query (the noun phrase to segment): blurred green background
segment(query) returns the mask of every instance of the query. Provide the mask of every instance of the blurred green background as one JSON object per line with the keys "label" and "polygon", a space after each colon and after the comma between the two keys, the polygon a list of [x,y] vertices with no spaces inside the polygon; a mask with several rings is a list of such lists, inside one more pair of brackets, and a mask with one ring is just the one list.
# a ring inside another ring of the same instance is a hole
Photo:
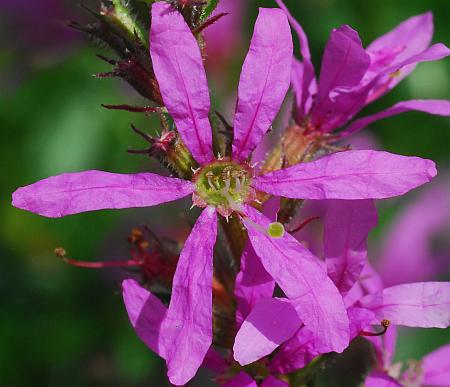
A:
{"label": "blurred green background", "polygon": [[[110,70],[94,56],[105,51],[80,35],[63,27],[62,20],[83,20],[87,17],[73,1],[26,0],[12,1],[0,0],[0,119],[2,139],[0,145],[1,184],[0,229],[0,386],[35,386],[57,387],[100,386],[165,386],[163,363],[138,340],[128,322],[119,291],[119,282],[127,274],[118,270],[93,271],[68,266],[53,256],[53,247],[64,246],[73,258],[102,260],[128,257],[127,234],[135,224],[159,222],[163,214],[153,209],[143,210],[101,211],[55,220],[44,218],[12,208],[9,195],[18,187],[48,176],[70,171],[97,169],[126,173],[155,169],[156,165],[143,157],[127,155],[126,148],[144,146],[129,128],[130,121],[150,132],[157,128],[150,118],[126,112],[107,111],[101,108],[100,103],[143,103],[141,99],[120,80],[92,78],[93,73]],[[432,9],[435,20],[435,41],[450,44],[450,2],[446,0],[312,0],[285,1],[309,35],[314,63],[319,68],[321,55],[331,28],[348,23],[359,32],[365,45],[410,16]],[[450,120],[417,113],[409,113],[374,124],[370,131],[381,148],[397,153],[433,158],[441,171],[450,168]],[[242,30],[229,31],[241,36],[235,52],[229,54],[222,69],[211,69],[210,83],[215,109],[226,110],[230,103],[226,98],[234,93],[258,6],[275,6],[274,1],[243,1]],[[450,59],[438,62],[422,64],[390,94],[367,109],[369,114],[403,99],[422,98],[450,98]],[[416,358],[450,340],[449,330],[410,330],[402,332],[397,358],[401,359]],[[372,241],[375,250],[384,236],[385,228],[404,204],[406,197],[381,206],[380,225]],[[166,206],[174,216],[168,221],[175,225],[183,222],[177,206]],[[441,273],[440,279],[449,279],[448,273]],[[192,385],[205,385],[202,380]]]}

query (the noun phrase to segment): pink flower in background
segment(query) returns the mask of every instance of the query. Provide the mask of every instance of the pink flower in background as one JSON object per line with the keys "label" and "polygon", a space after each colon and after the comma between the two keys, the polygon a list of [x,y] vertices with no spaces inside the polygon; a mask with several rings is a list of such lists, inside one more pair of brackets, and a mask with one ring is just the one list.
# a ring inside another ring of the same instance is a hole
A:
{"label": "pink flower in background", "polygon": [[207,56],[207,64],[214,67],[221,67],[222,61],[229,62],[233,55],[234,51],[238,48],[241,43],[242,27],[246,5],[242,0],[221,0],[213,14],[216,15],[223,13],[228,13],[206,29],[204,34],[205,36],[208,58]]}
{"label": "pink flower in background", "polygon": [[[392,224],[386,232],[377,266],[384,283],[389,286],[404,283],[435,279],[441,272],[449,268],[450,245],[439,246],[440,238],[445,244],[450,227],[450,188],[447,182],[441,181],[423,191],[398,214]],[[437,249],[433,244],[438,243]]]}
{"label": "pink flower in background", "polygon": [[[199,47],[183,17],[163,1],[152,5],[152,22],[150,34],[152,63],[165,105],[173,118],[182,139],[200,166],[190,181],[148,173],[131,175],[117,174],[94,170],[51,177],[17,190],[13,195],[13,206],[48,217],[59,217],[95,210],[153,206],[192,195],[194,204],[204,209],[195,224],[182,250],[174,277],[170,304],[159,324],[157,343],[148,344],[167,361],[169,379],[173,384],[182,385],[191,379],[203,362],[212,342],[212,300],[213,250],[217,234],[217,214],[227,217],[233,213],[239,215],[248,232],[252,250],[258,258],[258,262],[284,292],[289,300],[274,300],[281,312],[288,303],[294,325],[304,324],[328,351],[342,352],[347,346],[349,339],[349,323],[342,297],[336,286],[328,276],[325,266],[299,242],[285,232],[281,224],[272,221],[252,207],[256,191],[297,199],[374,199],[401,195],[429,181],[436,173],[433,161],[372,151],[347,151],[326,156],[316,161],[257,176],[247,160],[270,126],[285,96],[290,82],[292,43],[288,21],[283,11],[276,9],[260,9],[249,51],[242,68],[234,124],[234,138],[231,158],[215,158],[213,153],[212,129],[208,118],[210,107],[209,92]],[[337,286],[345,288],[354,279],[345,277]]]}
{"label": "pink flower in background", "polygon": [[450,374],[450,345],[447,344],[428,354],[422,359],[417,362],[410,362],[409,366],[405,370],[403,364],[399,363],[393,364],[392,360],[394,356],[397,336],[395,328],[389,328],[385,335],[383,336],[369,338],[373,344],[376,352],[376,365],[365,381],[365,387],[398,387],[405,386],[424,387],[428,386],[439,387],[445,387],[449,386]]}
{"label": "pink flower in background", "polygon": [[[411,110],[415,110],[437,115],[450,116],[450,100],[413,100],[400,102],[382,112],[356,120],[349,124],[350,120],[366,106],[391,90],[421,62],[438,60],[450,55],[450,51],[445,45],[438,43],[430,46],[433,33],[432,13],[426,13],[406,20],[393,30],[377,39],[364,49],[357,32],[347,25],[342,26],[333,30],[324,52],[319,80],[317,81],[311,59],[307,37],[299,23],[289,14],[290,21],[299,38],[302,61],[294,59],[292,75],[292,85],[295,95],[296,122],[313,132],[328,133],[348,125],[340,135],[346,136],[356,132],[375,121]],[[282,0],[276,0],[280,7],[288,12]]]}

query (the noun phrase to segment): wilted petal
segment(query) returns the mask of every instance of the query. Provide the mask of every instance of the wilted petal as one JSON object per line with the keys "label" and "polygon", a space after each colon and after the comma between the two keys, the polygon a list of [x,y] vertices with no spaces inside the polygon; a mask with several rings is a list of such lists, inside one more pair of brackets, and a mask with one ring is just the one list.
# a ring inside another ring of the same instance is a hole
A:
{"label": "wilted petal", "polygon": [[30,185],[17,189],[13,194],[13,206],[47,217],[60,217],[83,212],[105,209],[116,209],[152,206],[182,198],[192,193],[195,188],[191,182],[175,178],[165,177],[150,173],[143,173],[131,175],[110,173],[101,171],[92,170],[78,173],[68,173],[47,178]]}
{"label": "wilted petal", "polygon": [[[302,56],[302,62],[294,59],[293,66],[292,84],[296,95],[296,107],[298,119],[301,120],[304,116],[308,114],[312,104],[313,96],[317,91],[317,82],[316,80],[314,66],[312,65],[308,39],[302,27],[292,16],[284,4],[282,0],[275,0],[279,7],[284,10],[288,17],[290,24],[297,34],[300,42],[300,52]],[[301,72],[301,81],[299,76]]]}
{"label": "wilted petal", "polygon": [[179,259],[173,282],[171,299],[169,308],[161,329],[160,346],[166,355],[168,370],[168,376],[171,382],[176,385],[184,385],[194,376],[203,361],[212,341],[212,284],[213,250],[217,233],[217,216],[214,210],[210,208],[206,208],[198,219],[188,238],[185,243]]}
{"label": "wilted petal", "polygon": [[380,292],[373,295],[369,295],[360,300],[360,304],[364,307],[371,309],[379,320],[387,319],[393,324],[414,327],[433,328],[447,328],[450,324],[450,282],[421,282],[423,283],[404,284],[387,288]]}
{"label": "wilted petal", "polygon": [[234,158],[241,160],[247,159],[250,154],[270,127],[282,103],[290,84],[291,67],[293,46],[290,29],[285,13],[278,9],[272,9],[260,8],[248,54],[243,65],[239,85],[237,106],[234,121],[234,139],[232,153]]}
{"label": "wilted petal", "polygon": [[364,385],[366,387],[402,387],[400,383],[399,383],[388,375],[384,373],[380,372],[372,372],[366,379]]}
{"label": "wilted petal", "polygon": [[162,321],[163,321],[166,315],[167,309],[157,297],[142,287],[135,281],[135,280],[129,279],[122,282],[123,297],[130,321],[138,336],[152,351],[164,358],[165,354],[159,348],[158,343]]}
{"label": "wilted petal", "polygon": [[261,387],[289,387],[289,384],[286,382],[276,378],[272,376],[268,376],[270,377],[265,378],[261,385]]}
{"label": "wilted petal", "polygon": [[430,181],[437,173],[433,161],[419,158],[402,156],[380,151],[362,150],[335,153],[312,162],[298,164],[294,166],[255,177],[252,184],[256,189],[270,194],[292,198],[315,199],[376,199],[387,198],[402,195],[410,190]]}
{"label": "wilted petal", "polygon": [[282,345],[276,353],[270,363],[269,368],[272,372],[277,372],[283,374],[290,373],[302,368],[322,352],[323,353],[329,351],[325,348],[322,350],[320,342],[313,333],[303,326],[296,334],[296,335]]}
{"label": "wilted petal", "polygon": [[448,345],[443,346],[427,355],[423,359],[421,365],[423,372],[423,385],[428,386],[444,387],[448,387],[450,379],[450,344],[446,344]]}
{"label": "wilted petal", "polygon": [[444,100],[411,100],[409,101],[402,101],[383,111],[354,121],[341,135],[343,136],[347,136],[360,130],[366,127],[372,123],[379,120],[399,114],[409,111],[418,111],[430,114],[445,116],[450,116],[450,101]]}
{"label": "wilted petal", "polygon": [[346,293],[352,287],[359,277],[367,259],[367,240],[369,232],[377,225],[377,213],[373,200],[333,200],[328,203],[328,208],[325,216],[324,233],[324,253],[328,274],[331,278],[341,293]]}
{"label": "wilted petal", "polygon": [[346,99],[348,99],[347,92],[359,85],[370,64],[370,57],[365,51],[358,35],[358,33],[346,25],[332,31],[331,35],[324,52],[318,87],[317,100],[312,112],[313,124],[317,127],[324,131],[328,131],[332,129],[329,123],[331,119],[336,113],[340,113],[343,107],[339,100],[341,93],[344,93]]}
{"label": "wilted petal", "polygon": [[178,130],[183,141],[187,146],[196,160],[201,164],[205,164],[213,159],[212,146],[212,132],[209,120],[210,100],[206,76],[198,43],[181,15],[165,2],[159,2],[152,5],[152,19],[150,35],[150,50],[154,71],[159,84],[164,103],[175,122]]}
{"label": "wilted petal", "polygon": [[296,310],[288,299],[268,298],[259,301],[251,311],[242,325],[236,336],[233,349],[234,353],[234,359],[244,366],[260,359],[265,356],[270,354],[281,344],[293,336],[302,324]]}
{"label": "wilted petal", "polygon": [[341,296],[333,283],[327,275],[324,265],[294,238],[286,232],[281,238],[270,237],[265,231],[271,222],[263,215],[251,207],[246,206],[243,210],[246,216],[242,219],[247,229],[251,243],[266,270],[278,284],[292,303],[304,324],[315,334],[322,339],[324,344],[329,346],[331,351],[342,352],[348,344],[349,328],[347,314]]}
{"label": "wilted petal", "polygon": [[226,383],[225,382],[224,387],[257,387],[257,383],[246,373],[242,371],[232,379]]}
{"label": "wilted petal", "polygon": [[248,241],[247,244],[242,255],[240,265],[240,270],[236,278],[235,288],[236,306],[236,319],[238,326],[240,326],[257,302],[264,298],[271,298],[273,294],[275,283],[271,276],[266,271],[261,263],[259,258],[256,254],[251,244]]}

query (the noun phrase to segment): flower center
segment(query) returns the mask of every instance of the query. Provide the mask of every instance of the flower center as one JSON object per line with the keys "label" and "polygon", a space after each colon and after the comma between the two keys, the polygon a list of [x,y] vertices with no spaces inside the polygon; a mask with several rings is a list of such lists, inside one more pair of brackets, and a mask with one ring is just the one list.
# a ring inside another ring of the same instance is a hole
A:
{"label": "flower center", "polygon": [[218,160],[200,169],[194,176],[194,181],[196,185],[196,191],[194,197],[194,204],[203,207],[207,205],[215,206],[222,215],[228,216],[234,211],[239,211],[243,203],[253,200],[254,190],[250,187],[252,171],[250,167],[246,165],[242,165],[229,161],[224,161]]}

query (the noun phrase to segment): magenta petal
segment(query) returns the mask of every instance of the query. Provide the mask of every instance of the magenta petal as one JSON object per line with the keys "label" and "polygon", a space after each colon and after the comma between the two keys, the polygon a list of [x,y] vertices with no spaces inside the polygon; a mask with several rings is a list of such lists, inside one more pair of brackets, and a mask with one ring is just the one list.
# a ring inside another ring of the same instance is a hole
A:
{"label": "magenta petal", "polygon": [[436,174],[435,164],[430,160],[413,157],[402,156],[380,151],[363,150],[361,151],[347,151],[332,154],[312,162],[298,164],[294,166],[255,177],[252,186],[258,190],[271,194],[290,198],[317,199],[376,199],[387,198],[402,195],[410,190],[430,181]]}
{"label": "magenta petal", "polygon": [[357,280],[366,262],[367,256],[367,240],[370,230],[376,226],[377,222],[377,214],[376,209],[372,200],[362,200],[352,201],[334,200],[329,202],[325,217],[324,230],[324,253],[328,274],[335,284],[341,293],[346,293],[354,284]]}
{"label": "magenta petal", "polygon": [[209,120],[210,100],[207,81],[201,54],[196,40],[182,16],[168,4],[164,2],[159,2],[152,5],[152,19],[150,35],[150,52],[154,69],[165,105],[173,118],[182,139],[198,163],[205,164],[213,159],[212,144],[212,132]]}
{"label": "magenta petal", "polygon": [[300,327],[302,323],[298,316],[296,309],[292,306],[290,301],[286,299],[272,298],[260,300],[251,311],[242,325],[236,336],[233,349],[234,353],[234,359],[244,366],[254,362],[271,353],[281,344],[293,336]]}
{"label": "magenta petal", "polygon": [[384,373],[380,372],[372,372],[366,379],[364,385],[366,387],[402,387],[402,385],[394,379],[392,378],[388,375]]}
{"label": "magenta petal", "polygon": [[241,160],[247,159],[250,154],[270,127],[282,103],[290,84],[290,80],[293,44],[290,29],[285,13],[278,9],[272,9],[260,8],[248,54],[243,65],[239,84],[237,105],[234,120],[234,139],[232,153],[234,158]]}
{"label": "magenta petal", "polygon": [[[275,0],[279,7],[284,10],[287,15],[291,25],[297,34],[300,42],[300,51],[303,61],[293,60],[293,68],[292,83],[296,97],[296,107],[298,119],[301,119],[308,114],[312,104],[313,96],[317,91],[317,82],[316,80],[314,66],[312,65],[308,39],[302,27],[293,17],[289,12],[282,0]],[[301,73],[301,81],[299,76]]]}
{"label": "magenta petal", "polygon": [[344,297],[344,302],[347,308],[351,306],[363,297],[369,294],[372,294],[381,291],[384,287],[380,276],[372,267],[367,261],[366,264],[362,270],[360,277],[357,282]]}
{"label": "magenta petal", "polygon": [[365,52],[357,32],[352,29],[348,26],[343,26],[333,30],[324,52],[318,88],[317,100],[312,112],[313,123],[316,127],[320,127],[322,131],[328,131],[332,129],[329,123],[331,118],[341,113],[344,107],[340,100],[342,93],[346,101],[348,98],[348,92],[360,84],[370,64],[370,56]]}
{"label": "magenta petal", "polygon": [[385,289],[381,292],[364,297],[360,302],[362,306],[372,310],[380,322],[383,318],[390,320],[392,324],[414,327],[433,328],[447,328],[450,324],[450,282],[421,282],[423,283],[404,284],[391,287]]}
{"label": "magenta petal", "polygon": [[286,232],[283,237],[274,238],[265,233],[270,222],[266,217],[254,209],[248,206],[243,209],[247,217],[242,218],[247,229],[251,243],[266,270],[278,284],[292,303],[304,324],[315,334],[332,350],[339,352],[343,351],[348,344],[349,326],[347,315],[342,298],[334,284],[327,275],[324,265],[293,237]]}
{"label": "magenta petal", "polygon": [[267,376],[269,377],[265,378],[261,385],[261,387],[289,387],[289,384],[285,381],[283,381],[272,376]]}
{"label": "magenta petal", "polygon": [[375,317],[374,313],[370,310],[365,308],[352,307],[347,310],[350,324],[350,340],[352,340],[359,335],[359,333],[372,323]]}
{"label": "magenta petal", "polygon": [[110,173],[101,171],[92,170],[76,173],[68,173],[47,178],[30,185],[17,189],[13,194],[13,206],[47,217],[60,217],[83,212],[105,209],[116,209],[152,206],[182,198],[192,193],[195,188],[191,182],[175,178],[165,177],[150,173],[143,173],[131,175]]}
{"label": "magenta petal", "polygon": [[[412,17],[403,22],[391,31],[377,39],[368,46],[367,51],[371,58],[371,65],[365,79],[370,79],[376,76],[388,67],[394,64],[399,63],[427,49],[432,40],[433,30],[433,19],[431,11],[423,14]],[[414,70],[415,64],[402,68],[399,74],[394,77],[386,76],[378,82],[368,99],[372,101],[378,98],[393,88],[410,73]]]}
{"label": "magenta petal", "polygon": [[397,341],[397,327],[392,324],[384,335],[380,336],[365,337],[365,339],[370,341],[373,345],[378,362],[378,368],[383,369],[388,369],[391,367],[393,358],[395,354],[396,345]]}
{"label": "magenta petal", "polygon": [[285,374],[292,372],[304,367],[306,365],[313,359],[321,353],[328,352],[327,349],[322,349],[320,342],[313,333],[304,327],[303,327],[297,331],[296,335],[282,345],[275,354],[268,368],[273,372]]}
{"label": "magenta petal", "polygon": [[165,356],[158,346],[158,342],[160,334],[161,325],[166,315],[167,309],[158,298],[138,284],[135,280],[130,279],[123,281],[122,285],[123,297],[130,321],[138,336],[150,349],[159,355],[164,358]]}
{"label": "magenta petal", "polygon": [[240,373],[235,376],[235,377],[224,384],[224,387],[257,387],[257,383],[246,373],[242,371]]}
{"label": "magenta petal", "polygon": [[184,385],[194,376],[203,361],[212,341],[212,282],[213,250],[217,233],[217,214],[212,208],[206,208],[198,219],[181,252],[173,281],[172,294],[169,308],[161,329],[160,346],[166,355],[169,380],[176,385]]}
{"label": "magenta petal", "polygon": [[354,121],[341,135],[343,136],[347,136],[364,128],[376,121],[412,110],[424,112],[425,113],[443,116],[450,116],[450,101],[444,100],[412,100],[400,102],[385,110],[375,114]]}
{"label": "magenta petal", "polygon": [[450,376],[450,343],[441,347],[424,357],[421,364],[421,367],[423,371],[423,380],[422,382],[424,386],[447,387],[449,386]]}
{"label": "magenta petal", "polygon": [[433,33],[433,17],[431,11],[423,14],[414,16],[404,21],[392,30],[376,39],[367,47],[367,51],[371,54],[372,61],[372,65],[377,64],[379,65],[388,63],[397,62],[419,53],[426,49],[431,42]]}
{"label": "magenta petal", "polygon": [[273,294],[275,283],[270,275],[266,271],[261,263],[259,258],[254,251],[252,245],[248,242],[241,257],[240,270],[236,277],[235,290],[234,291],[237,303],[236,308],[236,319],[238,326],[240,326],[257,302],[264,298],[271,298]]}

